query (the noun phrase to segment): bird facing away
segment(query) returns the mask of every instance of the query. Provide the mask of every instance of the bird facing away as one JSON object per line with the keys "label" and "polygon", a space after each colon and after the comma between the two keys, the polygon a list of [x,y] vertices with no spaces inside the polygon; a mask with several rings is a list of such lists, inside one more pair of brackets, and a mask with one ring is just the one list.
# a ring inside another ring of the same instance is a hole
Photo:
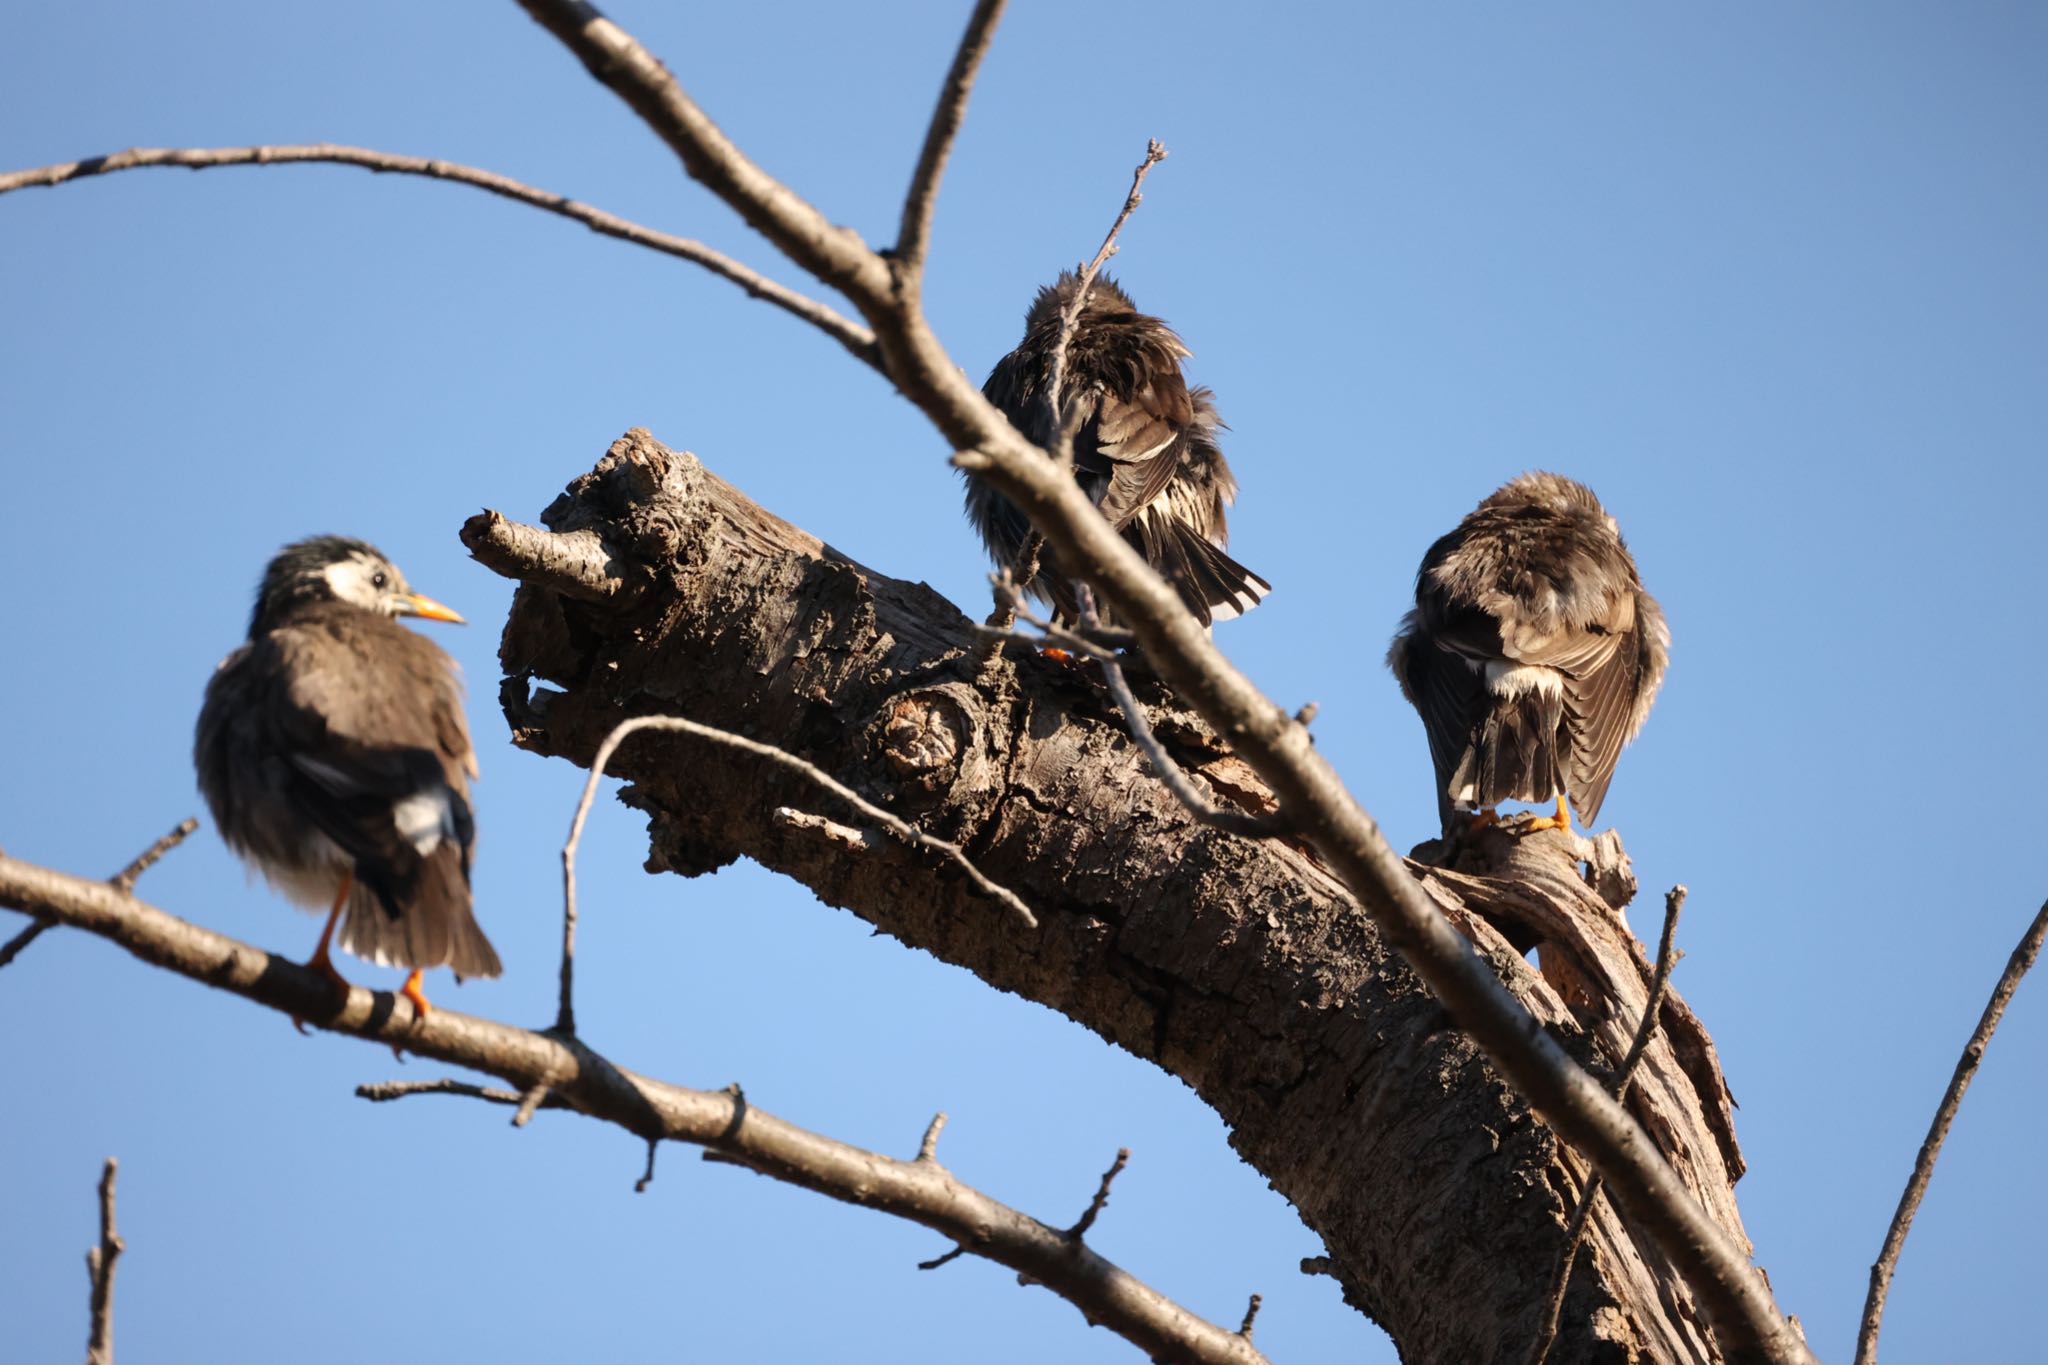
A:
{"label": "bird facing away", "polygon": [[[1109,521],[1177,590],[1190,611],[1204,626],[1243,614],[1270,592],[1270,584],[1226,555],[1226,509],[1236,495],[1236,482],[1216,441],[1219,420],[1209,388],[1187,386],[1181,362],[1192,354],[1163,320],[1140,312],[1108,277],[1098,277],[1090,288],[1070,341],[1060,395],[1050,395],[1062,316],[1081,284],[1070,270],[1039,292],[1027,314],[1024,339],[997,364],[984,385],[984,394],[1028,440],[1050,449],[1067,404],[1079,422],[1073,446],[1075,478]],[[1005,497],[969,475],[965,509],[999,568],[1014,567],[1033,528],[1024,514]],[[1080,620],[1076,588],[1048,547],[1027,590],[1071,622]]]}
{"label": "bird facing away", "polygon": [[1417,574],[1415,608],[1407,613],[1388,653],[1389,665],[1424,722],[1435,770],[1440,813],[1448,835],[1453,811],[1477,811],[1485,821],[1499,801],[1556,802],[1556,814],[1531,821],[1528,828],[1571,828],[1567,797],[1585,826],[1597,817],[1622,747],[1640,731],[1667,667],[1669,633],[1661,609],[1644,588],[1617,526],[1588,488],[1563,476],[1531,472],[1503,486],[1430,547]]}
{"label": "bird facing away", "polygon": [[403,991],[423,1019],[429,1011],[419,983],[423,969],[448,964],[460,978],[498,976],[501,962],[473,917],[469,876],[474,833],[467,781],[477,773],[454,662],[442,649],[395,620],[404,615],[461,623],[455,611],[411,591],[399,570],[375,548],[353,539],[325,535],[287,546],[270,562],[260,585],[247,640],[220,664],[206,691],[194,745],[199,784],[225,842],[295,903],[330,911],[310,965],[345,986],[328,955],[339,922],[339,946],[372,963],[412,968]]}

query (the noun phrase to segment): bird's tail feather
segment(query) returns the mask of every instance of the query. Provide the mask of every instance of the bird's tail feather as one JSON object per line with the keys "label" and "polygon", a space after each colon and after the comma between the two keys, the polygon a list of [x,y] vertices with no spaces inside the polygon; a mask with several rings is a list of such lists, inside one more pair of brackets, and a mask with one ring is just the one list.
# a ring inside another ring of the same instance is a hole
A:
{"label": "bird's tail feather", "polygon": [[469,886],[457,848],[451,842],[424,860],[417,881],[403,892],[404,909],[394,915],[374,889],[359,883],[351,898],[339,935],[340,946],[358,957],[378,965],[417,968],[449,966],[459,978],[499,976],[502,963],[474,917]]}
{"label": "bird's tail feather", "polygon": [[1166,578],[1173,583],[1192,613],[1205,624],[1236,618],[1253,608],[1271,592],[1271,585],[1193,529],[1178,521],[1165,524],[1164,533],[1146,537],[1148,557]]}
{"label": "bird's tail feather", "polygon": [[1558,771],[1553,757],[1565,748],[1563,699],[1557,692],[1534,689],[1515,696],[1497,698],[1476,739],[1475,804],[1488,809],[1504,801],[1545,802],[1562,790],[1563,775]]}

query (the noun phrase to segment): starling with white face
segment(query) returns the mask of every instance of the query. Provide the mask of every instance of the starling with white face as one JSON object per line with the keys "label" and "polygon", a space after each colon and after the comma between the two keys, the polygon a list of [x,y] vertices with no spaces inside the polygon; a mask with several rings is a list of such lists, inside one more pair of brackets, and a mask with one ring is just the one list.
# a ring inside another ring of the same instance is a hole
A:
{"label": "starling with white face", "polygon": [[398,624],[399,615],[461,623],[454,611],[410,590],[396,566],[361,540],[322,536],[287,546],[269,565],[260,587],[247,641],[222,662],[207,689],[194,743],[199,786],[229,847],[295,902],[330,911],[311,965],[341,983],[328,955],[339,922],[339,946],[370,962],[413,969],[403,991],[423,1018],[429,1010],[419,984],[423,969],[447,964],[461,977],[499,975],[501,962],[473,917],[469,874],[474,835],[467,780],[477,775],[454,661],[434,643]]}
{"label": "starling with white face", "polygon": [[1520,476],[1487,498],[1452,531],[1430,547],[1417,574],[1416,607],[1405,616],[1387,661],[1425,724],[1436,775],[1440,813],[1447,834],[1455,811],[1490,812],[1499,801],[1556,802],[1556,813],[1531,822],[1528,828],[1570,828],[1569,802],[1585,826],[1597,818],[1620,752],[1644,722],[1665,672],[1670,637],[1661,610],[1644,588],[1617,526],[1588,488],[1561,475],[1534,473]]}
{"label": "starling with white face", "polygon": [[[1028,440],[1049,449],[1057,436],[1059,413],[1071,404],[1080,420],[1073,447],[1075,477],[1108,520],[1177,590],[1190,611],[1205,625],[1249,611],[1270,591],[1270,584],[1226,555],[1226,508],[1235,497],[1236,483],[1215,438],[1221,426],[1209,388],[1189,388],[1181,367],[1190,351],[1161,319],[1138,312],[1120,288],[1105,276],[1093,281],[1072,335],[1060,394],[1048,397],[1063,313],[1079,287],[1079,276],[1065,271],[1054,285],[1042,288],[1028,313],[1024,340],[997,364],[984,386],[984,394]],[[1015,504],[969,475],[965,509],[999,568],[1013,568],[1033,528]],[[1075,586],[1048,547],[1028,589],[1070,622],[1080,619]]]}

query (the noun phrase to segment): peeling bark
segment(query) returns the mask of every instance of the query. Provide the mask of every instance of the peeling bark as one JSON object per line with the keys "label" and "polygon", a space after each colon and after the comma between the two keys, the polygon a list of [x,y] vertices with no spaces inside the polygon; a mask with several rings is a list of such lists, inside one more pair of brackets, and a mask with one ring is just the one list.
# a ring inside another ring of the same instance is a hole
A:
{"label": "peeling bark", "polygon": [[[1521,1361],[1536,1329],[1569,1209],[1588,1173],[1449,1018],[1310,852],[1285,840],[1249,841],[1199,824],[1156,780],[1090,674],[1014,647],[988,664],[968,618],[928,588],[872,572],[755,505],[697,462],[634,430],[544,512],[545,532],[485,512],[463,529],[476,558],[521,584],[504,634],[502,704],[520,746],[586,765],[609,729],[629,714],[677,714],[784,747],[969,854],[987,875],[1021,893],[1042,921],[1028,932],[942,860],[861,826],[802,781],[688,737],[637,735],[612,761],[628,802],[649,815],[649,869],[695,875],[750,856],[896,937],[1058,1011],[1190,1084],[1229,1124],[1232,1143],[1323,1239],[1347,1300],[1387,1328],[1409,1362]],[[1489,833],[1451,870],[1414,864],[1428,891],[1507,985],[1577,1058],[1598,1069],[1618,1066],[1646,1000],[1650,967],[1619,913],[1635,887],[1618,841]],[[1692,1295],[1651,1242],[1604,1202],[1591,1220],[1552,1360],[1721,1360]],[[1628,1104],[1711,1216],[1746,1246],[1731,1187],[1743,1169],[1712,1041],[1673,992]],[[1273,805],[1262,781],[1157,684],[1133,678],[1161,739],[1218,803],[1262,813]],[[1521,956],[1540,941],[1551,983]]]}

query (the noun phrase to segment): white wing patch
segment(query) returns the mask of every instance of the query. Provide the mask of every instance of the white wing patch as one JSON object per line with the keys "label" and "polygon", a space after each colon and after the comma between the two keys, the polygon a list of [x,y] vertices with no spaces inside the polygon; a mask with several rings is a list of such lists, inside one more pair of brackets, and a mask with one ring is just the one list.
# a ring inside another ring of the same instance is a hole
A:
{"label": "white wing patch", "polygon": [[1490,660],[1484,664],[1484,673],[1489,690],[1498,698],[1512,699],[1532,692],[1551,697],[1562,696],[1563,676],[1555,669],[1534,665],[1522,665],[1503,660]]}
{"label": "white wing patch", "polygon": [[410,842],[423,857],[436,851],[443,841],[454,837],[455,831],[452,807],[446,787],[436,787],[416,792],[395,804],[392,809],[394,822],[400,834]]}

